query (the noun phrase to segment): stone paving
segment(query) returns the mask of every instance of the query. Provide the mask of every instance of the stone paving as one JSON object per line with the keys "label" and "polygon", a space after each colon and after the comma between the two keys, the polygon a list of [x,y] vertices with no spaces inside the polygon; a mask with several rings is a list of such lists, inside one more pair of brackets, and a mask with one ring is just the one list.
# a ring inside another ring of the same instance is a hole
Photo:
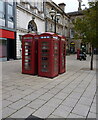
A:
{"label": "stone paving", "polygon": [[96,95],[95,97],[96,89],[96,59],[94,55],[94,70],[92,71],[89,70],[90,62],[89,63],[90,57],[88,56],[86,61],[82,61],[76,60],[76,55],[71,55],[66,57],[66,63],[67,69],[66,73],[60,75],[52,79],[42,77],[23,74],[21,74],[21,60],[3,62],[3,68],[2,66],[3,71],[2,90],[2,117],[5,118],[26,118],[30,116],[31,115],[40,118],[67,118],[65,119],[72,118],[96,118],[96,113],[97,115],[96,108]]}

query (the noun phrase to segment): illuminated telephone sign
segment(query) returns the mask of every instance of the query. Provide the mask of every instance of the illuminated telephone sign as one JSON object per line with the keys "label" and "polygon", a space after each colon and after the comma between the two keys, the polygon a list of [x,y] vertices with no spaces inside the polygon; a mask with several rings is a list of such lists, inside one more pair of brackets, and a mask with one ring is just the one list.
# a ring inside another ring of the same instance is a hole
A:
{"label": "illuminated telephone sign", "polygon": [[64,73],[66,70],[66,38],[64,36],[58,35],[59,39],[59,49],[60,47],[59,52],[59,73]]}
{"label": "illuminated telephone sign", "polygon": [[58,54],[59,56],[59,43],[58,36],[56,34],[52,33],[44,33],[39,36],[38,46],[39,44],[38,49],[38,75],[41,76],[50,77],[50,78],[54,77],[58,75],[58,70],[59,58]]}
{"label": "illuminated telephone sign", "polygon": [[33,74],[31,75],[37,74],[38,70],[37,67],[38,69],[38,62],[37,64],[38,56],[37,58],[38,50],[37,52],[38,46],[38,36],[35,34],[25,34],[27,35],[23,35],[22,38],[22,73],[29,74]]}

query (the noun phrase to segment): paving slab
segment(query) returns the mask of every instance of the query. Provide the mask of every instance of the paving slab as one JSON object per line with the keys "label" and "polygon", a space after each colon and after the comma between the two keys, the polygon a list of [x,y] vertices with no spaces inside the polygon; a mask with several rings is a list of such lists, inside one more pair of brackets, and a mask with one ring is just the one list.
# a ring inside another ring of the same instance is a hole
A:
{"label": "paving slab", "polygon": [[2,108],[4,108],[11,104],[12,104],[12,102],[7,100],[3,100],[2,104]]}
{"label": "paving slab", "polygon": [[62,103],[62,105],[69,106],[67,107],[72,107],[73,108],[76,104],[78,101],[78,99],[74,99],[74,98],[69,97],[65,99]]}
{"label": "paving slab", "polygon": [[50,106],[45,105],[43,106],[36,111],[36,112],[31,115],[36,116],[40,118],[48,118],[49,115],[53,113],[51,112],[53,112],[55,108]]}
{"label": "paving slab", "polygon": [[27,104],[31,102],[24,100],[22,99],[18,101],[8,106],[8,107],[13,109],[18,110],[23,107],[27,105]]}
{"label": "paving slab", "polygon": [[89,112],[88,117],[89,118],[96,118],[96,114],[91,112]]}
{"label": "paving slab", "polygon": [[21,109],[17,111],[17,112],[10,116],[10,118],[22,118],[20,119],[25,118],[26,118],[30,116],[35,110],[28,107],[25,107]]}
{"label": "paving slab", "polygon": [[53,97],[54,95],[55,94],[51,94],[52,93],[48,92],[43,95],[38,98],[46,101],[47,101]]}
{"label": "paving slab", "polygon": [[50,117],[57,118],[55,117],[62,118],[84,118],[89,117],[87,118],[92,118],[95,116],[96,112],[96,99],[95,95],[96,89],[96,69],[95,71],[96,65],[96,56],[94,56],[94,70],[90,72],[89,68],[90,56],[87,56],[87,60],[85,61],[80,61],[76,59],[76,55],[71,55],[66,57],[66,72],[52,79],[49,78],[30,75],[25,74],[21,74],[21,60],[10,61],[4,62],[2,64],[3,68],[2,76],[3,74],[2,87],[2,91],[3,111],[3,117],[20,118],[20,117],[23,118],[23,114],[24,114],[24,118],[28,118],[31,114],[36,117],[41,118],[52,118]]}
{"label": "paving slab", "polygon": [[77,104],[73,110],[72,113],[74,113],[81,116],[86,117],[90,108],[89,106],[81,105],[82,104]]}
{"label": "paving slab", "polygon": [[6,107],[7,108],[2,109],[2,118],[6,118],[10,116],[12,114],[16,112],[16,110]]}
{"label": "paving slab", "polygon": [[57,108],[59,105],[60,104],[62,103],[62,100],[55,98],[50,99],[45,105],[48,106],[55,108]]}
{"label": "paving slab", "polygon": [[[67,118],[75,118],[75,119],[79,118],[83,118],[82,119],[87,117],[83,117],[83,116],[72,113],[70,113]],[[68,120],[69,119],[67,119],[67,120]]]}
{"label": "paving slab", "polygon": [[35,100],[29,104],[27,106],[31,108],[36,109],[40,108],[43,104],[45,104],[46,101],[38,99]]}
{"label": "paving slab", "polygon": [[63,118],[67,118],[67,117],[71,110],[70,108],[63,106],[61,106],[57,108],[52,114],[58,116],[59,116]]}

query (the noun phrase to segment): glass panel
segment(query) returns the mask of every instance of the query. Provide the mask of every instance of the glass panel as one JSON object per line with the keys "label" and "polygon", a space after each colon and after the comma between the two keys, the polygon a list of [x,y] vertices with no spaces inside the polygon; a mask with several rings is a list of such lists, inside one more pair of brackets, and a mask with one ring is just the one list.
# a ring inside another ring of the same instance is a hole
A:
{"label": "glass panel", "polygon": [[12,22],[8,23],[11,28],[13,28],[13,22],[12,24],[13,18],[12,14],[11,16],[10,14],[8,17],[9,22],[10,21]]}
{"label": "glass panel", "polygon": [[48,42],[42,42],[42,45],[48,45],[50,43]]}
{"label": "glass panel", "polygon": [[48,72],[48,70],[46,69],[41,69],[42,72]]}
{"label": "glass panel", "polygon": [[27,50],[26,48],[25,52],[29,52],[28,48]]}
{"label": "glass panel", "polygon": [[57,72],[58,70],[58,43],[54,43],[54,71]]}
{"label": "glass panel", "polygon": [[48,50],[42,50],[42,52],[48,52]]}
{"label": "glass panel", "polygon": [[14,16],[13,15],[13,6],[12,6],[8,4],[8,15]]}
{"label": "glass panel", "polygon": [[42,56],[48,56],[50,54],[46,53],[42,53]]}
{"label": "glass panel", "polygon": [[48,60],[48,58],[46,57],[42,57],[42,60]]}
{"label": "glass panel", "polygon": [[[48,54],[49,50],[49,42],[45,42],[45,41],[41,43],[42,52],[42,56],[41,67],[41,71],[44,72],[48,72],[49,71],[49,67],[48,69],[49,65],[48,62],[48,58],[49,52]],[[45,35],[45,37],[46,37],[46,36]]]}
{"label": "glass panel", "polygon": [[0,19],[0,26],[5,26],[5,20],[4,19]]}
{"label": "glass panel", "polygon": [[25,45],[31,45],[31,42],[25,42]]}
{"label": "glass panel", "polygon": [[8,19],[9,21],[13,21],[13,6],[9,4],[8,5]]}
{"label": "glass panel", "polygon": [[11,19],[8,19],[11,21],[8,21],[8,27],[10,28],[14,28],[14,25]]}
{"label": "glass panel", "polygon": [[0,18],[4,19],[2,18],[6,17],[4,15],[4,2],[0,0]]}
{"label": "glass panel", "polygon": [[25,45],[24,49],[25,47],[25,61],[24,59],[25,65],[24,66],[25,70],[30,70],[31,69],[30,65],[31,63],[31,42],[27,42],[27,41],[24,43]]}
{"label": "glass panel", "polygon": [[25,49],[30,49],[30,46],[25,46]]}
{"label": "glass panel", "polygon": [[4,18],[4,14],[2,13],[0,13],[0,18]]}
{"label": "glass panel", "polygon": [[4,2],[0,0],[0,12],[4,12]]}
{"label": "glass panel", "polygon": [[13,0],[8,0],[8,3],[12,5],[13,5]]}
{"label": "glass panel", "polygon": [[25,53],[25,55],[28,55],[28,53]]}
{"label": "glass panel", "polygon": [[46,46],[42,46],[42,49],[48,49],[50,47]]}
{"label": "glass panel", "polygon": [[42,65],[43,68],[47,68],[47,65]]}
{"label": "glass panel", "polygon": [[25,62],[30,62],[30,60],[25,60]]}
{"label": "glass panel", "polygon": [[25,56],[25,59],[30,59],[30,56]]}
{"label": "glass panel", "polygon": [[49,67],[48,61],[46,61],[42,60],[41,67],[41,71],[44,72],[48,72],[48,65]]}
{"label": "glass panel", "polygon": [[25,65],[24,66],[26,70],[30,70],[31,68],[30,67],[30,63],[25,63]]}

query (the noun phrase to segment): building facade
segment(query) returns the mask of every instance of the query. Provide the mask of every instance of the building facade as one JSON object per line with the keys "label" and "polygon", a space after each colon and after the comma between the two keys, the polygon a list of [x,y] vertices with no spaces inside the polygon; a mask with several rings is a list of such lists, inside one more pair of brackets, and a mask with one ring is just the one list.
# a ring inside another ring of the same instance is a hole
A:
{"label": "building facade", "polygon": [[[65,5],[66,4],[62,3],[58,5],[51,1],[49,1],[47,2],[44,3],[45,8],[44,6],[45,21],[45,31],[48,32],[55,32],[55,28],[56,30],[56,32],[57,34],[64,35],[67,37],[69,37],[68,26],[69,28],[69,18],[67,14],[66,15],[64,8],[65,10]],[[55,12],[55,16],[50,15],[52,14],[50,14],[53,9]],[[59,18],[58,16],[57,19],[54,17],[59,14]],[[55,27],[55,19],[56,21],[56,29]]]}
{"label": "building facade", "polygon": [[90,51],[90,45],[88,42],[87,44],[83,43],[81,39],[76,40],[74,37],[75,33],[73,22],[74,21],[78,18],[82,18],[84,15],[82,10],[79,10],[79,11],[68,13],[68,14],[70,17],[70,27],[69,25],[70,33],[70,38],[68,42],[69,48],[70,53],[76,53],[77,51],[77,49],[82,49],[87,53],[91,52]]}
{"label": "building facade", "polygon": [[68,25],[69,17],[65,14],[64,9],[65,4],[64,6],[64,4],[56,5],[53,1],[49,0],[48,1],[40,0],[33,0],[33,2],[29,1],[31,2],[24,2],[24,0],[19,0],[21,1],[17,2],[17,58],[21,58],[21,36],[27,33],[32,32],[30,33],[35,33],[39,34],[45,32],[55,32],[54,29],[55,31],[55,23],[54,18],[51,17],[50,12],[52,9],[56,12],[54,13],[58,13],[60,14],[60,18],[56,21],[56,34],[57,33],[61,35],[65,35],[68,39],[69,34],[68,30],[70,29],[68,29],[69,23]]}
{"label": "building facade", "polygon": [[76,53],[78,48],[79,50],[81,47],[81,39],[77,40],[74,39],[75,32],[73,22],[74,21],[78,18],[82,18],[83,17],[83,13],[80,11],[74,11],[76,12],[71,12],[67,14],[70,16],[70,26],[69,27],[70,31],[69,29],[70,34],[70,38],[68,42],[69,48],[70,53]]}
{"label": "building facade", "polygon": [[[0,34],[0,58],[2,58],[6,60],[14,59],[18,58],[17,59],[21,58],[22,52],[22,35],[29,33],[35,33],[40,34],[44,32],[55,32],[58,34],[66,36],[67,40],[69,39],[69,17],[65,12],[65,5],[66,4],[62,3],[58,5],[56,4],[51,0],[46,1],[42,0],[33,0],[33,2],[28,0],[19,0],[16,2],[15,2],[12,0],[8,2],[4,2],[3,0],[0,0]],[[54,17],[50,15],[51,10],[55,10],[55,14],[59,14],[60,15],[59,18],[55,19],[55,15]],[[56,19],[56,23],[55,21]]]}
{"label": "building facade", "polygon": [[45,22],[44,17],[43,4],[43,0],[39,1],[41,2],[36,1],[30,2],[24,2],[24,0],[19,1],[21,2],[17,2],[17,38],[16,36],[17,42],[17,58],[21,58],[21,36],[30,32],[32,33],[36,33],[39,34],[43,32],[45,32]]}
{"label": "building facade", "polygon": [[12,0],[9,2],[5,2],[4,0],[0,0],[0,60],[5,60],[16,59],[16,3]]}

